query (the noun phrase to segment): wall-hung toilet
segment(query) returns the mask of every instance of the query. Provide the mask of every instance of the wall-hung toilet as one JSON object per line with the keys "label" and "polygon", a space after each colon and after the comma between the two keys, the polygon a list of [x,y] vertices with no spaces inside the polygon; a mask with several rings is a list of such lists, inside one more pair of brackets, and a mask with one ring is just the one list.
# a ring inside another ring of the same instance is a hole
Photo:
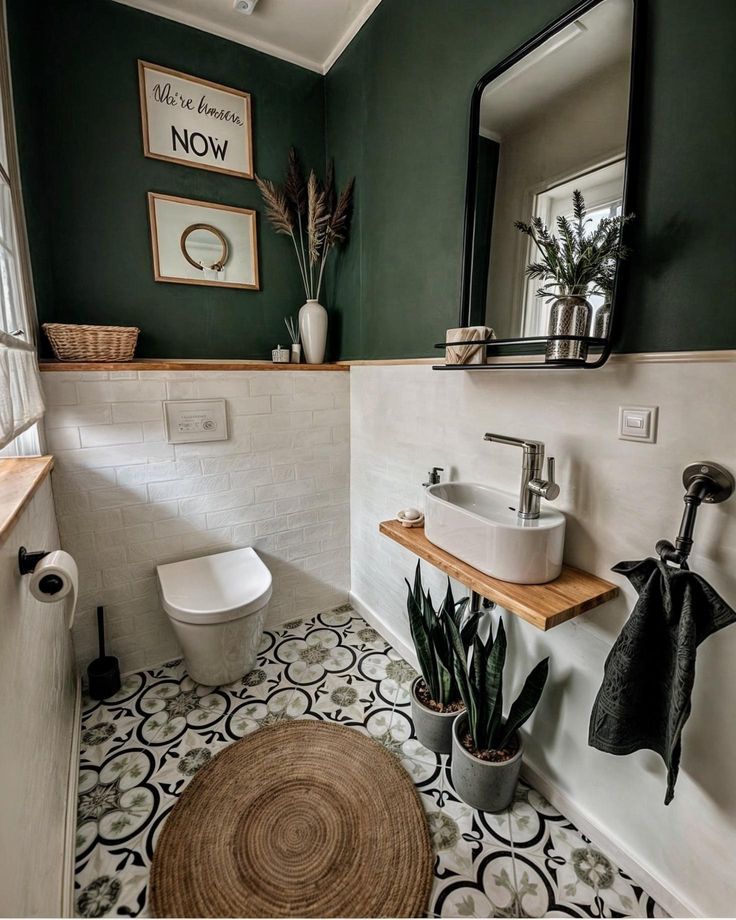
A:
{"label": "wall-hung toilet", "polygon": [[162,602],[183,651],[188,673],[197,683],[212,686],[230,683],[242,677],[254,668],[272,589],[271,573],[252,548],[249,547],[175,563],[156,566]]}

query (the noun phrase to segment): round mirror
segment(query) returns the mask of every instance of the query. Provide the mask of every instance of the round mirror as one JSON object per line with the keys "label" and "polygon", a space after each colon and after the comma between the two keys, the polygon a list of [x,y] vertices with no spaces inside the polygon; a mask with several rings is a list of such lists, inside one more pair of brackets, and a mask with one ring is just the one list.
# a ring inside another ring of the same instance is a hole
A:
{"label": "round mirror", "polygon": [[200,270],[208,269],[220,272],[228,260],[229,248],[225,236],[215,227],[205,224],[193,224],[186,228],[182,234],[180,242],[182,252],[187,261],[193,266]]}

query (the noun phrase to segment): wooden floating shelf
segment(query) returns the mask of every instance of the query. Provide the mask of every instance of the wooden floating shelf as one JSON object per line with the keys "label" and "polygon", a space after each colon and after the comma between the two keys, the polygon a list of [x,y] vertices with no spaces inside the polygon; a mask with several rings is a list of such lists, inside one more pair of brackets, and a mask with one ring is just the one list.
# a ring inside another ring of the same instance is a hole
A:
{"label": "wooden floating shelf", "polygon": [[43,481],[47,478],[54,464],[53,457],[49,456],[29,457],[0,459],[0,543],[4,542]]}
{"label": "wooden floating shelf", "polygon": [[277,364],[267,361],[245,360],[163,359],[135,359],[129,362],[66,362],[50,360],[40,360],[39,365],[41,371],[67,372],[128,371],[232,371],[323,372],[328,371],[349,372],[349,366],[342,364]]}
{"label": "wooden floating shelf", "polygon": [[431,543],[426,537],[423,528],[405,528],[396,520],[380,522],[380,532],[488,600],[495,602],[540,629],[545,631],[599,606],[616,597],[620,591],[616,585],[584,571],[563,565],[561,574],[555,581],[539,585],[522,585],[499,580],[483,573]]}

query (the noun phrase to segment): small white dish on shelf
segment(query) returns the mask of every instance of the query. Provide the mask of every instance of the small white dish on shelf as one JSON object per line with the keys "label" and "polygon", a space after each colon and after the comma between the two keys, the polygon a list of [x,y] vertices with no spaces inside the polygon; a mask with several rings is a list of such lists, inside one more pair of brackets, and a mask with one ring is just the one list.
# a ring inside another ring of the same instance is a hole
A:
{"label": "small white dish on shelf", "polygon": [[409,528],[424,526],[424,514],[417,509],[413,508],[407,508],[398,512],[396,518],[403,526]]}

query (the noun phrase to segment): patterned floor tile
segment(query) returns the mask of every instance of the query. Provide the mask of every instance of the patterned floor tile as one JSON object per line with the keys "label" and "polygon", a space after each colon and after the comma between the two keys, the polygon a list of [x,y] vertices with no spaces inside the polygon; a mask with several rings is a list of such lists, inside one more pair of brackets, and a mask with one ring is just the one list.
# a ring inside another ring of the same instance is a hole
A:
{"label": "patterned floor tile", "polygon": [[417,675],[413,668],[398,655],[392,648],[387,650],[371,652],[361,658],[357,667],[366,679],[376,682],[378,695],[389,705],[406,706],[409,702],[409,690],[412,682]]}
{"label": "patterned floor tile", "polygon": [[416,672],[347,604],[306,620],[299,618],[263,635],[255,669],[243,679],[219,688],[199,686],[188,677],[183,660],[124,677],[120,692],[103,703],[85,698],[82,722],[76,868],[76,908],[79,916],[147,916],[146,895],[149,871],[158,836],[168,814],[192,777],[227,745],[269,723],[291,719],[316,719],[344,724],[377,740],[400,761],[414,781],[426,815],[435,853],[434,883],[427,917],[666,916],[651,899],[586,840],[532,788],[521,783],[510,811],[497,815],[480,812],[463,803],[453,788],[448,756],[431,753],[417,740],[411,718],[409,689]]}
{"label": "patterned floor tile", "polygon": [[534,916],[542,916],[552,912],[563,911],[579,916],[600,917],[646,916],[640,912],[640,901],[645,893],[604,854],[567,822],[549,826],[542,840],[534,848],[515,849],[516,868],[534,889],[533,900],[535,909],[543,912]]}
{"label": "patterned floor tile", "polygon": [[311,708],[330,720],[350,724],[364,724],[370,712],[382,705],[373,682],[363,680],[353,673],[329,674],[323,682],[312,691]]}
{"label": "patterned floor tile", "polygon": [[279,642],[274,651],[275,659],[284,666],[286,679],[296,686],[314,685],[323,680],[328,674],[348,671],[354,666],[356,659],[355,652],[348,646],[342,644],[340,633],[336,629],[321,627],[307,632],[304,637],[288,635]]}

